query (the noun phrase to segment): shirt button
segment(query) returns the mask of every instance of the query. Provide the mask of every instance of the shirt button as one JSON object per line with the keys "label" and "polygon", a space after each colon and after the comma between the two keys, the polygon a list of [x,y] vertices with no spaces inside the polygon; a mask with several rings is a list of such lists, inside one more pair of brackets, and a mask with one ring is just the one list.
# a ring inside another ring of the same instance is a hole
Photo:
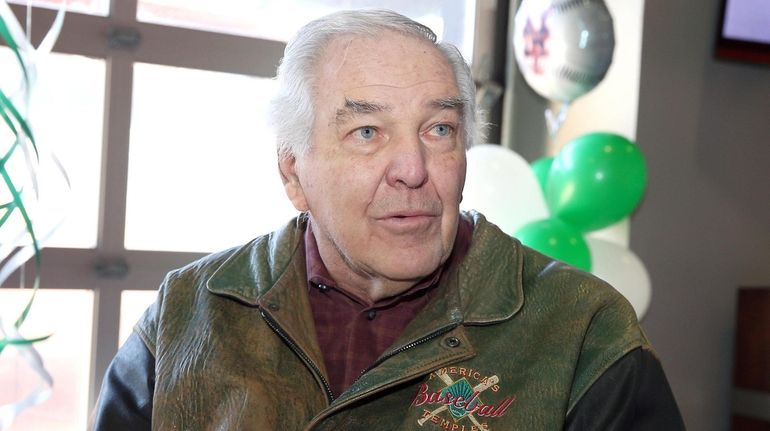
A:
{"label": "shirt button", "polygon": [[375,319],[377,313],[376,310],[369,310],[367,314],[367,319],[370,320],[370,321]]}

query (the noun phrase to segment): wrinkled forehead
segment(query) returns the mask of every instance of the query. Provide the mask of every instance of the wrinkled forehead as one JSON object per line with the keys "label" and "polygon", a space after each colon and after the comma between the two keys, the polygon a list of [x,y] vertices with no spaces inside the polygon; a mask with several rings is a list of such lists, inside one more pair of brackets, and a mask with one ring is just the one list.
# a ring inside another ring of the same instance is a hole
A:
{"label": "wrinkled forehead", "polygon": [[332,39],[320,57],[316,67],[317,76],[316,89],[321,90],[325,88],[342,86],[350,88],[377,85],[405,88],[427,81],[439,82],[457,88],[453,70],[441,51],[431,42],[413,35],[399,33],[391,30],[383,30],[373,35],[344,34]]}

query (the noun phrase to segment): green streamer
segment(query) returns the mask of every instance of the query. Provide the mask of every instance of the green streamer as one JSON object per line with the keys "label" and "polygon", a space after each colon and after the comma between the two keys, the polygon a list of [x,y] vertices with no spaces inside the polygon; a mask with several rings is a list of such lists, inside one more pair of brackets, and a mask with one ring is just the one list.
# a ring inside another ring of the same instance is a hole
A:
{"label": "green streamer", "polygon": [[[19,317],[14,324],[15,328],[19,329],[20,327],[26,319],[28,314],[30,310],[39,287],[39,271],[36,271],[36,273],[34,281],[34,285],[32,290],[32,294],[23,311]],[[36,260],[40,261],[39,260],[39,251],[36,251]],[[36,266],[39,268],[39,262]],[[48,336],[44,337],[47,338]]]}
{"label": "green streamer", "polygon": [[27,345],[31,344],[48,339],[52,335],[48,335],[29,339],[21,338],[14,338],[10,339],[6,338],[4,339],[0,339],[0,353],[6,346],[13,345]]}
{"label": "green streamer", "polygon": [[6,23],[4,19],[0,15],[0,36],[5,42],[12,50],[20,65],[24,77],[25,89],[28,88],[29,83],[29,79],[28,72],[20,52],[18,45],[11,35]]}
{"label": "green streamer", "polygon": [[[16,121],[29,139],[32,145],[36,155],[39,158],[36,142],[32,131],[27,122],[21,115],[14,105],[6,96],[4,92],[0,89],[0,107],[3,111],[7,110]],[[7,115],[3,115],[4,119]],[[15,136],[19,136],[17,132]],[[12,130],[16,130],[13,127]]]}
{"label": "green streamer", "polygon": [[[18,99],[14,98],[22,109],[18,109],[12,100],[0,88],[0,129],[4,125],[13,133],[14,139],[0,161],[0,176],[11,197],[11,201],[0,204],[0,228],[8,226],[6,222],[18,212],[24,223],[24,227],[31,240],[32,251],[35,259],[33,288],[25,307],[16,321],[12,330],[2,332],[4,338],[0,339],[0,353],[8,346],[19,346],[30,351],[31,355],[24,357],[47,386],[35,389],[25,398],[9,404],[0,405],[0,428],[10,424],[21,411],[43,401],[50,395],[53,384],[53,379],[45,368],[33,344],[48,339],[51,335],[32,338],[26,338],[19,333],[19,329],[26,319],[29,313],[40,285],[41,260],[40,245],[29,214],[22,197],[24,182],[18,189],[7,168],[8,162],[21,146],[24,151],[23,155],[33,182],[36,178],[36,169],[35,162],[40,163],[40,155],[35,137],[26,116],[31,87],[34,83],[33,75],[34,59],[27,54],[42,54],[50,51],[62,27],[67,1],[60,3],[59,10],[53,24],[47,33],[38,49],[23,40],[13,40],[21,28],[12,12],[5,4],[1,3],[4,7],[0,12],[0,43],[4,42],[13,52],[23,75],[21,90],[22,94]],[[3,271],[3,280],[11,273],[18,270],[24,271],[24,261],[28,259],[28,246],[23,246],[17,254],[5,261],[7,271]],[[30,145],[34,152],[36,160],[30,160],[26,145]],[[5,252],[0,260],[6,260]]]}
{"label": "green streamer", "polygon": [[[33,133],[27,122],[22,116],[11,100],[6,95],[0,88],[0,113],[6,125],[14,134],[17,138],[0,161],[0,173],[12,197],[12,201],[2,206],[7,210],[0,219],[1,228],[17,209],[24,222],[26,230],[30,236],[34,253],[36,270],[32,294],[20,316],[13,324],[17,330],[27,318],[39,286],[39,272],[41,261],[39,245],[31,219],[23,202],[21,193],[16,187],[6,169],[5,165],[19,145],[19,131],[15,125],[18,125],[29,140],[38,159],[39,155]],[[19,51],[18,46],[12,38],[4,20],[0,16],[0,35],[14,52],[18,60],[24,76],[26,92],[28,89],[28,72]],[[17,344],[15,345],[29,344],[46,339],[51,335],[30,339],[20,338],[0,340],[0,352],[8,345]]]}
{"label": "green streamer", "polygon": [[13,210],[15,209],[15,204],[14,202],[10,202],[10,203],[0,206],[0,209],[4,209],[7,211],[0,218],[0,228],[4,225],[8,218],[13,214]]}
{"label": "green streamer", "polygon": [[[0,104],[0,117],[1,115],[8,128],[12,131],[14,135],[18,138],[18,131],[15,126],[15,125],[12,120],[8,115],[6,112],[4,105]],[[2,92],[1,88],[0,92]]]}

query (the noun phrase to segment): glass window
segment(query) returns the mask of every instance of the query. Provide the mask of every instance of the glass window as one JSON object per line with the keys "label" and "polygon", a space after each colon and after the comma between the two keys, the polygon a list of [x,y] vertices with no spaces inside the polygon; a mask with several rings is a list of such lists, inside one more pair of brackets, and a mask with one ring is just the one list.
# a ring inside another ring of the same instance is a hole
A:
{"label": "glass window", "polygon": [[[81,431],[86,428],[88,413],[88,398],[91,355],[93,307],[94,295],[92,291],[86,290],[40,289],[30,312],[20,331],[23,336],[30,338],[51,334],[50,338],[34,345],[44,361],[46,368],[54,379],[54,389],[49,399],[22,412],[7,431],[46,431],[50,430]],[[5,348],[0,355],[0,405],[15,402],[26,396],[40,384],[39,378],[14,346]],[[31,290],[2,288],[0,292],[0,313],[4,325],[12,325],[29,300]]]}
{"label": "glass window", "polygon": [[250,36],[275,40],[286,41],[304,24],[319,17],[342,9],[385,8],[397,11],[428,26],[436,32],[440,39],[454,44],[460,48],[468,60],[472,51],[475,5],[476,0],[457,0],[449,2],[442,0],[270,0],[222,0],[218,1],[194,0],[138,0],[137,18],[141,21]]}
{"label": "glass window", "polygon": [[244,243],[256,236],[277,229],[296,213],[284,193],[277,167],[275,140],[267,127],[266,110],[276,85],[273,80],[232,74],[136,63],[134,67],[134,98],[131,123],[125,241],[126,249],[205,252],[217,250]]}
{"label": "glass window", "polygon": [[133,327],[145,311],[155,300],[157,296],[157,291],[151,290],[124,290],[121,294],[120,319],[119,326],[119,346],[122,346],[128,337],[133,332]]}
{"label": "glass window", "polygon": [[[66,7],[68,11],[76,12],[93,15],[107,16],[109,11],[110,0],[29,0],[30,5],[35,6],[49,8],[57,8],[61,5],[62,1],[67,1],[67,5]],[[24,5],[28,4],[28,0],[8,0],[9,3],[14,3]]]}
{"label": "glass window", "polygon": [[[37,80],[33,88],[29,109],[29,119],[40,153],[40,164],[38,172],[39,205],[33,215],[38,236],[42,236],[56,226],[61,225],[49,240],[43,242],[45,246],[79,248],[92,248],[96,246],[98,222],[101,167],[103,110],[104,104],[105,61],[75,55],[52,54],[37,58]],[[0,79],[0,84],[7,94],[17,94],[21,78],[19,67],[7,67]],[[9,48],[0,48],[0,63],[8,65],[17,65],[15,58]],[[57,163],[61,163],[72,186],[67,188],[66,178],[60,173]],[[16,171],[26,170],[26,165],[22,163]],[[32,186],[26,185],[26,191],[32,190]],[[17,157],[16,162],[23,161],[23,157]]]}

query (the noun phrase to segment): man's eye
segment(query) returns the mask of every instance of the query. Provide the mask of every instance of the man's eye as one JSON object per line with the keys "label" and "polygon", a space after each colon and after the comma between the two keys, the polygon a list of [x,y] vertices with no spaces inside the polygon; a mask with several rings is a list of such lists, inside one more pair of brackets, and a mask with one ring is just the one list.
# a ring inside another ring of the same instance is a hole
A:
{"label": "man's eye", "polygon": [[357,129],[356,133],[357,137],[358,137],[365,140],[369,140],[375,137],[376,131],[373,127],[367,127],[369,126],[365,127],[362,127],[358,129]]}
{"label": "man's eye", "polygon": [[445,124],[440,124],[433,127],[433,131],[435,135],[442,137],[448,136],[452,134],[453,129],[451,125]]}

